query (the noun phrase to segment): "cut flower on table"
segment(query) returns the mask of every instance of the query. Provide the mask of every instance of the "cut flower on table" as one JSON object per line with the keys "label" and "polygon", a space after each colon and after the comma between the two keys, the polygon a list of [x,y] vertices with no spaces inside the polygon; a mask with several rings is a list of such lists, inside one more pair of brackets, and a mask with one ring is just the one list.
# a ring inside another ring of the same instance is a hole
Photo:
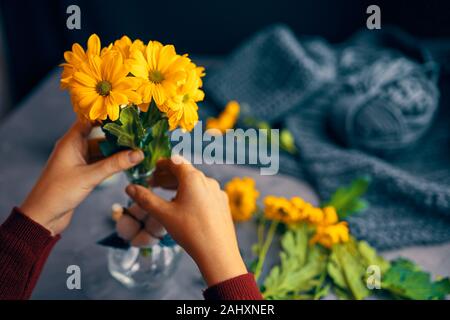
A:
{"label": "cut flower on table", "polygon": [[[256,257],[251,263],[249,268],[253,271],[261,287],[261,291],[266,299],[320,299],[332,292],[341,299],[364,299],[373,295],[382,294],[382,297],[390,296],[396,299],[444,299],[450,292],[450,278],[444,278],[433,282],[430,276],[409,260],[399,259],[389,262],[383,258],[366,242],[354,238],[344,218],[370,208],[368,202],[362,198],[370,183],[370,178],[363,177],[353,181],[350,185],[339,188],[323,207],[316,207],[299,197],[288,198],[269,195],[263,199],[264,209],[259,209],[253,197],[254,204],[246,206],[256,208],[253,213],[246,212],[246,219],[235,219],[236,222],[242,222],[254,217],[257,224],[257,241],[252,250]],[[280,262],[264,272],[265,259],[270,246],[278,233],[281,239]],[[234,196],[226,189],[230,199]],[[238,177],[231,181],[239,181]]]}

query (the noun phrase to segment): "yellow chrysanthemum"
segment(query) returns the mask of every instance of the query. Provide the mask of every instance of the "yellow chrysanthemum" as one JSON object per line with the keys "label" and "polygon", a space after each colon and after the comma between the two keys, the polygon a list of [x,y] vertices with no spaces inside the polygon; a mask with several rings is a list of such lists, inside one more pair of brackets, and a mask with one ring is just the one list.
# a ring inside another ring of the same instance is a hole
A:
{"label": "yellow chrysanthemum", "polygon": [[248,177],[238,178],[234,178],[225,185],[225,191],[227,194],[229,199],[229,203],[233,219],[233,220],[238,221],[245,221],[250,219],[256,211],[257,208],[256,201],[259,196],[259,192],[255,189],[255,181]]}
{"label": "yellow chrysanthemum", "polygon": [[104,120],[108,117],[113,121],[118,119],[121,105],[126,105],[130,103],[140,103],[140,97],[135,91],[140,82],[134,77],[127,77],[128,71],[124,66],[122,56],[116,52],[112,51],[107,53],[102,57],[95,55],[91,55],[87,57],[87,61],[81,65],[79,71],[74,73],[71,88],[71,92],[73,100],[78,109],[77,112],[86,117],[92,121],[99,120]]}
{"label": "yellow chrysanthemum", "polygon": [[119,39],[114,42],[113,49],[119,51],[122,56],[122,57],[125,61],[130,58],[131,54],[132,51],[137,50],[144,52],[145,48],[145,44],[141,40],[137,39],[133,41],[127,36],[124,35]]}
{"label": "yellow chrysanthemum", "polygon": [[142,82],[137,91],[142,97],[142,101],[145,105],[143,107],[147,106],[153,99],[160,110],[164,112],[165,102],[170,98],[176,95],[177,88],[180,83],[186,80],[186,66],[191,62],[187,58],[177,54],[173,45],[163,45],[159,42],[155,41],[149,41],[143,53],[141,50],[132,50],[130,54],[130,71],[134,76],[142,79]]}
{"label": "yellow chrysanthemum", "polygon": [[198,120],[198,109],[197,102],[204,100],[204,92],[199,89],[201,80],[195,69],[189,71],[187,77],[186,82],[179,87],[175,96],[169,99],[163,107],[162,109],[167,113],[170,130],[173,130],[179,126],[184,130],[191,131],[194,127]]}
{"label": "yellow chrysanthemum", "polygon": [[349,230],[346,222],[340,222],[335,224],[329,225],[319,225],[317,226],[315,235],[311,238],[310,243],[314,244],[315,243],[319,243],[327,248],[331,248],[333,244],[342,243],[346,243],[349,239]]}
{"label": "yellow chrysanthemum", "polygon": [[199,87],[200,89],[203,85],[202,79],[201,78],[205,76],[206,75],[205,70],[205,68],[201,66],[198,66],[189,59],[187,55],[183,55],[183,57],[185,57],[189,61],[186,67],[186,71],[195,70],[195,72],[200,79],[199,78]]}
{"label": "yellow chrysanthemum", "polygon": [[97,56],[100,55],[101,49],[101,43],[99,38],[96,34],[92,34],[89,38],[87,44],[87,50],[85,51],[82,46],[77,43],[72,45],[72,51],[66,51],[64,54],[65,63],[60,64],[63,68],[60,83],[62,89],[69,89],[70,85],[73,75],[84,62],[87,61],[88,56],[91,55]]}
{"label": "yellow chrysanthemum", "polygon": [[333,206],[327,206],[322,209],[323,213],[323,219],[322,224],[325,225],[330,225],[334,224],[338,222],[338,216],[336,210]]}
{"label": "yellow chrysanthemum", "polygon": [[216,129],[211,131],[220,134],[224,134],[227,129],[232,129],[237,121],[240,111],[240,104],[236,101],[230,101],[226,106],[223,112],[216,118],[211,117],[207,119],[206,125],[206,129]]}
{"label": "yellow chrysanthemum", "polygon": [[305,220],[307,219],[307,215],[304,209],[312,205],[308,203],[303,199],[297,196],[296,197],[292,197],[290,201],[293,206],[298,213],[298,216],[300,220]]}
{"label": "yellow chrysanthemum", "polygon": [[307,204],[304,210],[304,214],[306,218],[307,221],[312,224],[319,224],[323,222],[324,216],[323,210],[320,208],[315,207],[310,204]]}
{"label": "yellow chrysanthemum", "polygon": [[296,208],[291,201],[283,197],[267,196],[264,200],[264,214],[267,219],[272,220],[277,220],[287,224],[298,223],[301,217],[299,212]]}

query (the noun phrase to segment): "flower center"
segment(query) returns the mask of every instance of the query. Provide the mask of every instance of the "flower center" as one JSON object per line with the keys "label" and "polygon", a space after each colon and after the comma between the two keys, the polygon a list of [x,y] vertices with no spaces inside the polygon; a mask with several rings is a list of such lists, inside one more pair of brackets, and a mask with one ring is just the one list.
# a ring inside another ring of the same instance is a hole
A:
{"label": "flower center", "polygon": [[148,76],[150,81],[154,83],[161,83],[164,79],[164,75],[158,70],[154,70],[149,72],[149,76]]}
{"label": "flower center", "polygon": [[112,88],[112,86],[110,82],[104,80],[102,81],[101,81],[97,84],[96,89],[97,93],[102,96],[108,96]]}
{"label": "flower center", "polygon": [[233,198],[233,203],[234,203],[236,207],[240,207],[242,204],[242,196],[240,195],[236,195],[234,199]]}
{"label": "flower center", "polygon": [[185,94],[183,97],[182,101],[183,103],[187,103],[188,102],[190,97],[189,98],[189,94]]}

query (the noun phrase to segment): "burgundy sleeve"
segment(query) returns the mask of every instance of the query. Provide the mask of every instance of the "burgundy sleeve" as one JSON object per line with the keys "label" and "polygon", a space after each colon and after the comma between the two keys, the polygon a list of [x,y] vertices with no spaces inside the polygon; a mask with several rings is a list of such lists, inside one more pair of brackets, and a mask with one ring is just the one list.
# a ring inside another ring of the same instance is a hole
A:
{"label": "burgundy sleeve", "polygon": [[5,222],[0,227],[0,300],[25,299],[29,298],[50,252],[60,235],[53,237],[49,231],[20,212],[18,208],[14,208],[12,212]]}
{"label": "burgundy sleeve", "polygon": [[248,273],[233,278],[217,284],[210,287],[203,292],[204,298],[207,300],[264,300],[259,290],[252,273]]}

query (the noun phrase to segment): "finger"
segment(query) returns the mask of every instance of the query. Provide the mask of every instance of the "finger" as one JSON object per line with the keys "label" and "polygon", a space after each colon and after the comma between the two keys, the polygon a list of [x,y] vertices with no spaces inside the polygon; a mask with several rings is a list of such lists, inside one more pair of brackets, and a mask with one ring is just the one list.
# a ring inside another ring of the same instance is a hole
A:
{"label": "finger", "polygon": [[131,240],[137,235],[141,228],[141,224],[135,219],[134,218],[127,215],[123,215],[119,220],[116,225],[116,230],[119,236],[124,239],[129,241]]}
{"label": "finger", "polygon": [[128,213],[138,220],[141,221],[147,221],[145,220],[149,217],[147,212],[143,209],[138,206],[138,205],[134,203],[132,206],[127,209],[127,213]]}
{"label": "finger", "polygon": [[157,168],[162,171],[167,171],[173,174],[179,182],[187,173],[194,171],[198,171],[192,166],[193,165],[184,158],[180,156],[174,156],[169,159],[168,158],[160,160],[157,164]]}
{"label": "finger", "polygon": [[56,145],[59,149],[69,147],[72,149],[74,147],[79,150],[90,131],[91,127],[89,123],[86,123],[79,119],[74,123],[71,127],[56,143]]}
{"label": "finger", "polygon": [[167,171],[156,170],[153,174],[149,180],[149,185],[152,187],[162,187],[160,188],[175,190],[178,186],[178,182],[175,176],[171,173]]}
{"label": "finger", "polygon": [[91,183],[91,184],[96,185],[103,181],[105,179],[116,173],[126,170],[140,163],[144,158],[144,153],[140,150],[127,150],[115,154],[107,158],[87,166],[87,176]]}
{"label": "finger", "polygon": [[220,186],[219,182],[215,179],[211,178],[206,178],[208,182],[209,185],[214,189],[219,190],[221,189]]}
{"label": "finger", "polygon": [[137,185],[131,185],[127,186],[126,191],[127,193],[135,202],[138,205],[143,209],[147,211],[150,215],[155,217],[156,219],[164,224],[164,222],[171,214],[171,204],[162,198],[158,196],[148,189],[144,187]]}
{"label": "finger", "polygon": [[148,233],[154,237],[158,238],[162,238],[167,232],[160,222],[159,224],[159,222],[156,219],[152,217],[148,217],[148,218],[145,223],[145,229]]}
{"label": "finger", "polygon": [[159,239],[151,236],[151,235],[144,230],[140,230],[138,234],[131,240],[131,245],[137,247],[149,247],[159,242]]}
{"label": "finger", "polygon": [[90,122],[84,119],[78,119],[72,126],[69,130],[67,134],[79,137],[84,138],[88,137],[92,129],[92,126]]}
{"label": "finger", "polygon": [[221,191],[221,193],[224,205],[229,206],[229,199],[227,193],[225,191]]}
{"label": "finger", "polygon": [[89,120],[83,119],[78,119],[75,125],[76,131],[83,137],[88,137],[92,130],[92,125]]}

